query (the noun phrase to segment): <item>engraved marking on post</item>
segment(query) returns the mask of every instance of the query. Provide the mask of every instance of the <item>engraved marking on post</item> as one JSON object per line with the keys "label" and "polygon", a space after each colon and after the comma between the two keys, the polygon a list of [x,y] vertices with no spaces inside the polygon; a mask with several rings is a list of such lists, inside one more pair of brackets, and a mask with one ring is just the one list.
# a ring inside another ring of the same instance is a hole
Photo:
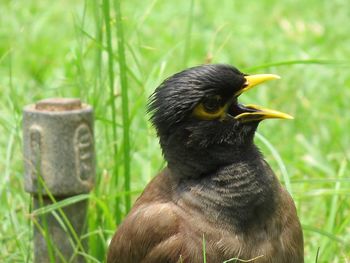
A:
{"label": "engraved marking on post", "polygon": [[30,147],[30,166],[31,164],[30,170],[30,174],[34,184],[37,179],[38,173],[40,176],[41,170],[41,154],[42,140],[41,142],[42,135],[42,131],[41,127],[37,125],[34,125],[30,127],[29,137]]}
{"label": "engraved marking on post", "polygon": [[92,175],[93,149],[93,142],[91,133],[89,127],[85,124],[81,124],[77,129],[75,133],[74,140],[74,144],[76,160],[77,174],[81,180],[85,180],[89,179]]}

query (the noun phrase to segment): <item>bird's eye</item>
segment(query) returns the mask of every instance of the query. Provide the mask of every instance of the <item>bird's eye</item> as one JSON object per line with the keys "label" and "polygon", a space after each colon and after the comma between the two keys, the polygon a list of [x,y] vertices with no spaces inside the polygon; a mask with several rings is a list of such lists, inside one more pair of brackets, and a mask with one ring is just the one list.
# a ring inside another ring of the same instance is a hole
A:
{"label": "bird's eye", "polygon": [[202,102],[195,107],[193,111],[193,116],[203,120],[211,120],[218,119],[222,118],[225,112],[225,105],[221,96],[217,95],[213,96],[207,97],[206,98],[202,100]]}
{"label": "bird's eye", "polygon": [[222,100],[221,96],[217,95],[215,96],[209,97],[204,99],[202,103],[205,110],[208,112],[212,113],[218,110],[222,105]]}

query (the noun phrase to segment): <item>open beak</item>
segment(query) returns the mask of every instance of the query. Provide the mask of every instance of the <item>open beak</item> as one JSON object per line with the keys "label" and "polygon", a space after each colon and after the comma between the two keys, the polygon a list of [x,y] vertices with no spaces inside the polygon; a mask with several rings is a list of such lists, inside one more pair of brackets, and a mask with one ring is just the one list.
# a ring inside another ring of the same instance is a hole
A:
{"label": "open beak", "polygon": [[[245,122],[257,121],[265,119],[273,118],[288,119],[293,119],[292,116],[285,113],[274,110],[269,109],[259,106],[251,104],[249,105],[243,105],[239,104],[239,114],[235,115],[234,118],[240,121]],[[235,95],[236,98],[243,93],[257,85],[267,81],[281,78],[277,75],[271,74],[258,74],[254,75],[245,76],[246,82],[242,89],[238,91]]]}

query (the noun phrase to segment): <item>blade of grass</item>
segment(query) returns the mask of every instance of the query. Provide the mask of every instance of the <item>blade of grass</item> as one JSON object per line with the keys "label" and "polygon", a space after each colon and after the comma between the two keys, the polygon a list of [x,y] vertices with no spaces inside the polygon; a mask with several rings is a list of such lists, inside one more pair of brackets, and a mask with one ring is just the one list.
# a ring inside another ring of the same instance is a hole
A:
{"label": "blade of grass", "polygon": [[102,242],[107,243],[107,240],[104,239],[104,234],[111,235],[112,235],[116,232],[114,230],[110,230],[98,228],[97,227],[94,231],[90,232],[87,233],[81,236],[81,238],[82,240],[90,237],[91,236],[96,235],[100,236],[100,238],[104,241]]}
{"label": "blade of grass", "polygon": [[[108,59],[108,71],[110,94],[110,108],[112,116],[112,130],[113,138],[112,136],[113,144],[113,153],[116,158],[118,153],[117,140],[117,131],[116,122],[117,124],[116,115],[116,108],[114,90],[114,64],[112,43],[112,39],[110,21],[111,23],[110,14],[110,7],[109,0],[103,0],[102,7],[103,11],[103,15],[105,19],[106,35]],[[119,197],[114,201],[116,202],[115,206],[116,216],[116,221],[118,225],[121,220],[120,201]],[[113,166],[114,184],[115,188],[118,189],[119,179],[117,166],[116,162]]]}
{"label": "blade of grass", "polygon": [[92,37],[95,42],[95,47],[96,47],[94,63],[95,71],[95,77],[93,95],[94,93],[94,98],[93,102],[96,108],[97,101],[100,96],[99,94],[102,94],[98,91],[103,85],[103,80],[102,69],[103,71],[102,62],[102,55],[103,49],[102,45],[103,41],[103,20],[101,12],[101,10],[99,7],[99,0],[96,0],[92,2],[92,8],[94,12],[95,31],[95,35],[96,36]]}
{"label": "blade of grass", "polygon": [[135,63],[137,70],[138,71],[140,76],[136,78],[136,74],[128,67],[128,71],[131,76],[143,90],[144,88],[144,87],[142,79],[144,79],[144,69],[142,65],[141,64],[140,60],[137,55],[135,51],[133,46],[128,43],[126,43],[128,50],[128,51],[131,55],[132,58]]}
{"label": "blade of grass", "polygon": [[253,262],[258,259],[261,258],[265,257],[263,256],[265,255],[261,255],[256,257],[255,257],[251,259],[245,260],[238,258],[232,258],[223,262],[224,263],[228,263],[233,261],[238,262]]}
{"label": "blade of grass", "polygon": [[[336,219],[339,200],[340,196],[338,195],[333,195],[332,197],[329,215],[327,224],[326,229],[327,232],[332,233],[336,232],[336,225],[335,223]],[[345,173],[347,165],[347,163],[346,159],[344,159],[341,164],[339,170],[337,174],[337,178],[342,178]],[[329,239],[323,239],[323,241],[321,244],[321,254],[329,253],[330,250],[326,249],[329,247]],[[341,182],[339,181],[335,183],[334,187],[334,191],[337,192],[340,190],[341,186]],[[326,255],[325,258],[329,258],[329,255]]]}
{"label": "blade of grass", "polygon": [[[5,164],[5,169],[3,179],[0,183],[0,197],[4,196],[6,202],[6,206],[8,211],[8,215],[9,221],[14,233],[16,233],[19,225],[18,219],[16,213],[12,208],[10,192],[7,188],[4,192],[4,187],[9,185],[11,173],[11,161],[13,156],[15,145],[15,137],[16,129],[12,129],[9,137],[6,151]],[[22,255],[23,258],[26,258],[26,252],[25,244],[19,235],[14,235],[13,240],[15,241],[17,248]]]}
{"label": "blade of grass", "polygon": [[332,60],[312,59],[304,59],[306,60],[300,59],[301,60],[295,59],[297,60],[291,60],[274,62],[263,64],[257,66],[245,68],[244,71],[253,71],[265,68],[272,67],[282,66],[297,65],[309,64],[322,65],[346,65],[350,63],[350,61],[342,60]]}
{"label": "blade of grass", "polygon": [[285,185],[288,191],[291,195],[293,195],[292,188],[288,172],[287,171],[286,167],[281,157],[278,152],[275,148],[264,136],[257,132],[256,135],[256,136],[270,151],[273,157],[276,161],[280,169]]}
{"label": "blade of grass", "polygon": [[319,246],[316,253],[315,262],[316,263],[317,263],[319,258],[320,247]]}
{"label": "blade of grass", "polygon": [[319,184],[328,183],[338,183],[336,182],[350,183],[350,178],[311,178],[307,179],[294,179],[294,180],[290,182],[294,184],[302,183],[300,184],[307,183],[321,183]]}
{"label": "blade of grass", "polygon": [[79,255],[83,256],[86,261],[87,259],[87,262],[92,262],[101,263],[101,261],[90,255],[86,253],[80,252],[78,252],[77,255]]}
{"label": "blade of grass", "polygon": [[[327,230],[330,231],[333,229],[335,222],[337,211],[339,196],[337,195],[332,196],[331,207],[330,215],[328,219]],[[347,160],[346,162],[345,158],[341,164],[339,171],[337,175],[338,178],[342,178],[346,171],[347,164]],[[335,192],[339,191],[341,186],[341,182],[339,181],[335,184],[334,188]]]}
{"label": "blade of grass", "polygon": [[[32,218],[32,221],[34,225],[36,228],[44,238],[46,242],[48,242],[48,240],[51,240],[50,235],[50,233],[44,228],[46,227],[42,227],[42,223],[41,225],[36,218]],[[61,251],[59,251],[56,247],[52,246],[48,248],[51,249],[53,254],[53,249],[58,257],[59,257],[60,261],[65,263],[67,262],[63,255],[62,255]],[[55,258],[53,256],[52,260],[50,255],[49,253],[50,258],[50,262],[55,262]],[[47,252],[51,253],[50,251]],[[45,244],[49,245],[48,244],[48,243]]]}
{"label": "blade of grass", "polygon": [[148,6],[145,10],[145,12],[141,15],[139,20],[138,20],[136,28],[134,32],[136,35],[140,29],[144,24],[146,20],[151,14],[153,9],[158,1],[159,0],[153,0]]}
{"label": "blade of grass", "polygon": [[[100,91],[101,88],[105,86],[105,83],[103,71],[103,52],[106,50],[108,54],[107,48],[103,46],[104,44],[104,32],[103,27],[104,23],[103,16],[103,12],[100,6],[100,0],[92,1],[91,7],[93,11],[94,16],[95,28],[95,32],[94,36],[90,36],[82,27],[82,29],[86,36],[94,42],[95,52],[94,63],[95,71],[94,78],[93,102],[95,107],[100,106],[100,102],[103,97],[102,93]],[[88,241],[88,247],[90,255],[95,258],[99,258],[101,261],[104,259],[106,252],[106,242],[100,242],[102,241],[94,236],[89,236]],[[95,210],[91,208],[91,201],[90,203],[87,216],[88,231],[91,231],[104,224],[104,213],[97,206]],[[101,185],[102,176],[97,176],[95,181],[96,186]],[[90,196],[94,194],[100,188],[96,187],[92,193],[90,193]],[[106,239],[108,235],[101,233],[103,237],[102,240]],[[115,124],[117,129],[116,119],[112,120],[112,122],[110,122]],[[113,156],[115,156],[115,148],[113,147],[112,153],[113,151]],[[117,200],[113,200],[109,203],[113,204]],[[113,216],[113,225],[115,222]],[[105,114],[101,115],[106,118]],[[110,124],[105,125],[110,127]],[[114,174],[116,177],[117,175],[115,172]],[[109,99],[115,99],[113,97]],[[89,0],[84,1],[90,2]],[[113,214],[113,209],[111,211]]]}
{"label": "blade of grass", "polygon": [[[47,219],[47,215],[45,214],[41,216],[41,221],[42,227],[43,225],[42,233],[46,243],[48,255],[49,255],[50,262],[56,262],[54,254],[54,246],[53,246],[51,237],[48,225]],[[40,207],[42,207],[44,206],[42,186],[42,180],[38,180],[38,199]],[[41,224],[39,222],[36,222],[36,227]],[[39,172],[38,178],[41,178],[41,176]],[[39,171],[40,168],[36,170]],[[34,220],[34,224],[35,222],[37,220]]]}
{"label": "blade of grass", "polygon": [[[74,240],[75,244],[77,245],[76,249],[80,249],[84,254],[85,252],[85,251],[84,247],[81,242],[79,237],[74,228],[72,224],[64,212],[59,206],[56,210],[57,210],[64,225],[61,225],[61,226],[64,230],[65,228],[69,230],[70,235]],[[45,193],[53,203],[57,203],[57,201],[48,188],[44,180],[40,175],[38,178],[39,185],[40,184],[43,189]],[[42,206],[41,203],[40,206]],[[42,215],[45,216],[45,215],[46,214]]]}
{"label": "blade of grass", "polygon": [[317,228],[313,226],[302,224],[302,226],[303,230],[310,231],[321,235],[327,237],[331,240],[335,241],[343,245],[346,245],[346,242],[341,238],[340,238],[333,234],[323,230]]}
{"label": "blade of grass", "polygon": [[2,63],[5,58],[12,52],[12,49],[10,48],[4,52],[3,53],[0,57],[0,63]]}
{"label": "blade of grass", "polygon": [[[28,254],[26,259],[26,263],[27,261],[28,263],[32,256],[33,246],[34,235],[34,231],[31,231],[34,227],[32,220],[27,220],[27,228],[30,229],[30,235],[28,237],[27,248]],[[32,198],[27,198],[28,202],[26,206],[28,209],[28,213],[30,214],[33,209],[33,202]]]}
{"label": "blade of grass", "polygon": [[202,244],[203,258],[203,263],[206,263],[206,242],[204,234],[203,233],[202,240]]}
{"label": "blade of grass", "polygon": [[108,203],[104,200],[102,200],[96,196],[92,195],[91,198],[95,203],[96,201],[96,207],[103,213],[104,217],[104,221],[108,223],[107,225],[109,226],[113,226],[113,215],[110,211],[107,205]]}
{"label": "blade of grass", "polygon": [[63,208],[70,205],[77,203],[84,200],[89,199],[90,194],[80,194],[82,195],[73,196],[54,203],[53,204],[44,206],[39,208],[35,210],[30,214],[33,216],[37,216],[53,212],[54,211],[60,209],[58,208]]}
{"label": "blade of grass", "polygon": [[[124,192],[130,192],[130,122],[129,117],[128,94],[128,88],[127,71],[125,51],[125,43],[124,36],[122,15],[121,4],[121,0],[116,0],[115,2],[116,22],[116,26],[118,42],[119,70],[120,76],[120,80],[122,99],[122,110],[123,132],[123,145],[124,167]],[[125,196],[125,204],[127,213],[131,207],[131,197],[128,193]]]}
{"label": "blade of grass", "polygon": [[[104,46],[102,42],[103,38],[103,32],[100,33],[101,36],[94,37],[83,29],[82,28],[78,28],[83,35],[87,37],[92,41],[93,41],[100,51],[107,51],[108,53],[108,47]],[[144,87],[143,83],[139,77],[126,65],[128,74],[130,75],[131,79],[135,81],[142,89]],[[126,42],[127,47],[133,58],[137,66],[137,67],[140,72],[142,71],[138,61],[135,53],[133,49],[132,50],[132,46],[127,43]],[[119,58],[118,54],[113,54],[114,60],[118,61],[120,59]],[[97,62],[98,65],[101,61],[102,63],[102,58],[98,54]],[[97,71],[97,75],[101,74],[98,69]],[[98,98],[100,95],[98,92],[96,95]],[[102,86],[102,83],[101,85],[98,86]],[[102,29],[99,30],[102,31]]]}
{"label": "blade of grass", "polygon": [[4,174],[1,179],[0,184],[0,195],[1,197],[3,193],[3,189],[7,186],[10,179],[11,171],[11,158],[13,153],[15,134],[15,129],[11,129],[11,132],[9,137],[8,138],[8,142],[6,151],[5,164],[5,169]]}
{"label": "blade of grass", "polygon": [[341,189],[337,191],[333,190],[335,189],[322,188],[323,189],[319,188],[320,189],[310,190],[306,192],[298,192],[298,194],[295,198],[295,199],[300,200],[304,198],[307,198],[319,196],[319,197],[326,196],[330,196],[339,195],[346,196],[344,197],[350,196],[350,193],[349,188]]}
{"label": "blade of grass", "polygon": [[76,58],[75,63],[77,70],[76,78],[77,78],[75,82],[78,87],[79,87],[77,96],[81,98],[86,94],[87,96],[88,92],[82,92],[85,91],[87,86],[88,86],[86,82],[86,71],[83,57],[85,56],[85,51],[84,50],[85,44],[85,40],[84,35],[79,32],[81,32],[81,28],[84,28],[86,17],[86,13],[87,5],[86,1],[84,1],[81,16],[76,15],[74,19],[75,23],[75,30],[76,38],[78,43],[77,47],[75,51]]}
{"label": "blade of grass", "polygon": [[183,67],[187,67],[190,49],[191,41],[191,35],[193,22],[194,14],[194,0],[191,0],[190,3],[188,14],[188,18],[186,30],[184,47],[183,58]]}

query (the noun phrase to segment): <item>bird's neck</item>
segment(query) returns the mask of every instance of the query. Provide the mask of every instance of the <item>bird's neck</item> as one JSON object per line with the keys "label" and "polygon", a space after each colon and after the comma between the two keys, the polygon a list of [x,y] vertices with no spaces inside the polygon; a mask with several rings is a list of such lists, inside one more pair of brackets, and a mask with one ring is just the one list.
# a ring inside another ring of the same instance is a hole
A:
{"label": "bird's neck", "polygon": [[256,158],[261,158],[261,155],[259,151],[253,143],[247,143],[241,146],[233,145],[221,145],[213,146],[207,149],[199,149],[196,147],[190,148],[179,145],[175,147],[168,147],[164,154],[168,163],[168,167],[178,178],[202,178],[215,172],[222,167],[234,163],[244,162]]}
{"label": "bird's neck", "polygon": [[250,159],[246,155],[244,160],[238,158],[231,163],[206,176],[200,178],[185,180],[179,183],[182,199],[185,204],[198,209],[214,221],[219,218],[222,220],[227,221],[228,225],[234,225],[242,229],[244,226],[248,227],[255,222],[262,222],[271,215],[275,208],[276,192],[279,188],[278,183],[271,169],[258,152],[250,152]]}

